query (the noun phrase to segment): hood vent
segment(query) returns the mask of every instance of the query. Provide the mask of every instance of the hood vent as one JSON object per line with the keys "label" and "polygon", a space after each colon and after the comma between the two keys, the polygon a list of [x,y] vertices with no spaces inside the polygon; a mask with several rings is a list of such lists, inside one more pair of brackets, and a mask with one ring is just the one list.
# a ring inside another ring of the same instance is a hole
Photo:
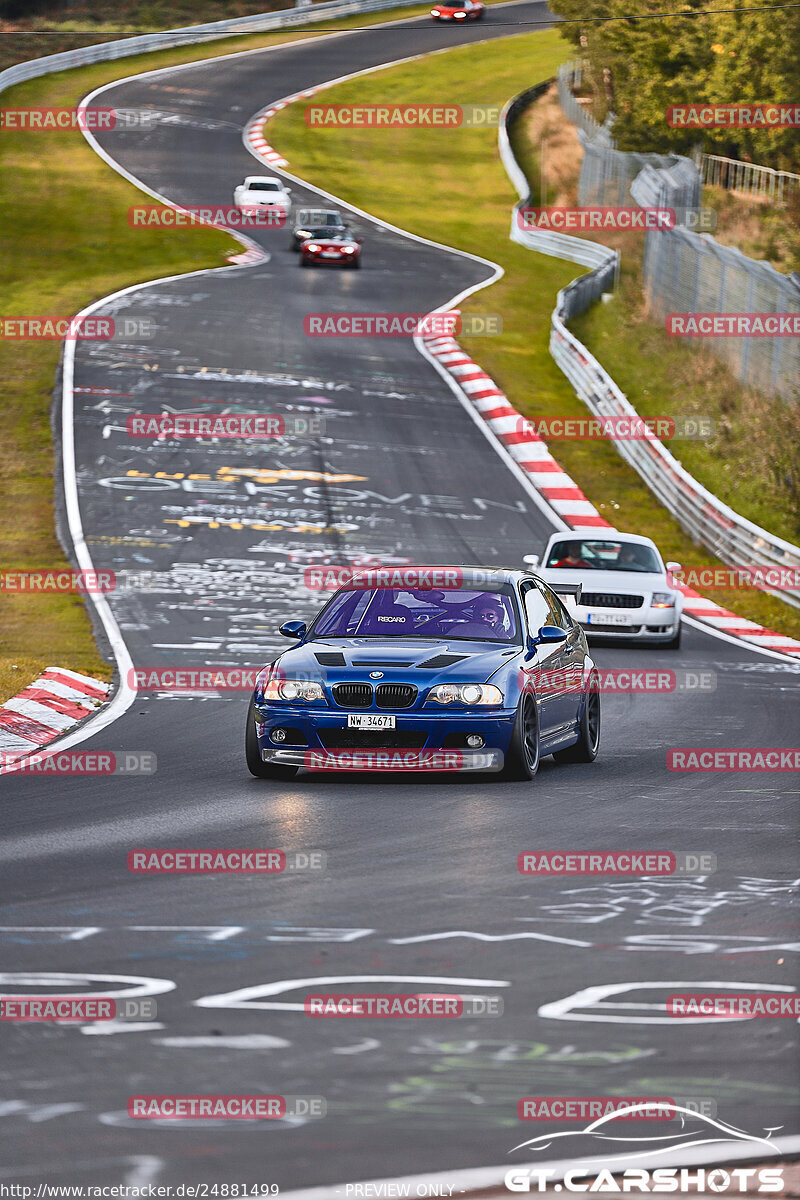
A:
{"label": "hood vent", "polygon": [[418,664],[418,668],[433,669],[448,667],[469,657],[468,655],[448,654],[440,654],[424,662]]}
{"label": "hood vent", "polygon": [[346,661],[342,653],[337,652],[321,653],[315,653],[315,657],[319,664],[328,667],[346,666]]}

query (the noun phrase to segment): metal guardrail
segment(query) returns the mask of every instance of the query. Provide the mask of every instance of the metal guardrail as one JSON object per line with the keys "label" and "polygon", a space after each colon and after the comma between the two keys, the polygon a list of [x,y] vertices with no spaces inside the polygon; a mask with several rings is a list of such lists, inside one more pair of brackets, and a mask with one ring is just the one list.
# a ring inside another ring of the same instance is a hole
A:
{"label": "metal guardrail", "polygon": [[79,48],[15,64],[0,72],[0,93],[17,84],[44,75],[68,69],[184,45],[208,42],[217,38],[302,26],[331,18],[383,10],[415,4],[420,0],[330,0],[313,5],[282,10],[131,37]]}
{"label": "metal guardrail", "polygon": [[793,173],[712,154],[701,153],[695,157],[704,184],[752,195],[761,195],[779,203],[785,201],[791,193],[800,189],[800,174]]}
{"label": "metal guardrail", "polygon": [[[507,125],[522,109],[518,97],[503,108],[498,137],[500,157],[521,198],[513,212],[511,238],[537,251],[593,267],[588,274],[578,277],[558,293],[556,306],[551,315],[550,353],[590,411],[597,416],[639,416],[617,384],[584,345],[567,329],[566,321],[587,309],[602,293],[611,290],[619,256],[608,248],[576,237],[534,229],[520,230],[516,215],[527,199],[528,183],[512,151]],[[776,536],[736,513],[694,479],[656,437],[638,441],[613,439],[616,448],[688,534],[730,566],[745,567],[767,565],[800,570],[800,548]],[[771,593],[800,608],[800,589]],[[590,263],[590,255],[605,259],[599,265]]]}

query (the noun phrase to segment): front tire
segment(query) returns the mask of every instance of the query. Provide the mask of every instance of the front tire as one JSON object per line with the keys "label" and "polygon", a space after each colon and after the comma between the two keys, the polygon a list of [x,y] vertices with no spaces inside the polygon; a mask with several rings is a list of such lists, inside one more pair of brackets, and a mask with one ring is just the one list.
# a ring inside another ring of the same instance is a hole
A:
{"label": "front tire", "polygon": [[521,699],[513,732],[501,778],[516,781],[531,781],[538,771],[540,757],[540,737],[538,713],[535,697],[527,693]]}
{"label": "front tire", "polygon": [[289,780],[296,776],[298,768],[281,764],[267,763],[262,760],[255,727],[255,701],[251,699],[248,709],[245,737],[245,752],[247,767],[251,774],[257,778],[277,780]]}
{"label": "front tire", "polygon": [[579,737],[576,744],[565,749],[554,752],[553,757],[558,763],[589,763],[595,760],[599,751],[600,733],[600,711],[599,680],[597,675],[593,674],[590,680],[590,684],[584,699],[583,710],[579,727]]}

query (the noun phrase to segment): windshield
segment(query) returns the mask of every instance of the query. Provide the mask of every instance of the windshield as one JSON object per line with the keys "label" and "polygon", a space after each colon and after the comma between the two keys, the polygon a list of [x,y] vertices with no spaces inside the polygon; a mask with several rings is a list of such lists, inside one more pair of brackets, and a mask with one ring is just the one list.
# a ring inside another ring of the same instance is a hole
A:
{"label": "windshield", "polygon": [[319,227],[310,230],[310,236],[313,238],[339,241],[348,239],[348,232],[341,228],[323,227]]}
{"label": "windshield", "polygon": [[253,190],[271,192],[277,192],[282,190],[281,185],[276,182],[252,181],[249,186],[249,190]]}
{"label": "windshield", "polygon": [[593,569],[608,571],[621,571],[647,573],[660,573],[662,568],[657,556],[652,548],[642,544],[607,540],[570,538],[554,543],[550,550],[545,567],[580,570]]}
{"label": "windshield", "polygon": [[448,639],[508,642],[519,642],[516,609],[511,586],[503,586],[494,591],[468,591],[460,588],[444,589],[345,589],[336,594],[311,628],[314,638],[346,637],[410,637],[435,640]]}

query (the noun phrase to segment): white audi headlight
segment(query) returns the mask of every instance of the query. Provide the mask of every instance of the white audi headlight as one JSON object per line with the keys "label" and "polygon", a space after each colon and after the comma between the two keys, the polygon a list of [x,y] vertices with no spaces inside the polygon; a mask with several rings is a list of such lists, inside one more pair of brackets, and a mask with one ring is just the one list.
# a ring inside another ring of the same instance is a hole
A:
{"label": "white audi headlight", "polygon": [[459,703],[469,706],[503,705],[503,698],[501,690],[494,685],[471,683],[458,684],[454,683],[436,685],[430,692],[428,699],[443,704]]}
{"label": "white audi headlight", "polygon": [[651,606],[658,608],[670,608],[675,607],[676,597],[674,593],[661,592],[657,592],[652,594]]}
{"label": "white audi headlight", "polygon": [[270,701],[300,701],[311,702],[324,699],[324,692],[321,684],[311,681],[273,678],[267,682],[264,692],[264,699]]}

